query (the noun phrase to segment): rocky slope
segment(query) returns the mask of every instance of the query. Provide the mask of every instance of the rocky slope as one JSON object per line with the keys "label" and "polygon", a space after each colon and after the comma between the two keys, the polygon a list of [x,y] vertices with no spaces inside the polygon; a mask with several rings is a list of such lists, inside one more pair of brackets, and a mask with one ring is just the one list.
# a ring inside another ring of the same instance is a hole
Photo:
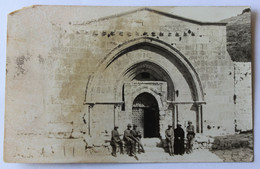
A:
{"label": "rocky slope", "polygon": [[250,62],[251,60],[251,14],[250,9],[246,9],[239,15],[220,21],[223,22],[229,23],[227,25],[227,49],[233,61],[238,62]]}

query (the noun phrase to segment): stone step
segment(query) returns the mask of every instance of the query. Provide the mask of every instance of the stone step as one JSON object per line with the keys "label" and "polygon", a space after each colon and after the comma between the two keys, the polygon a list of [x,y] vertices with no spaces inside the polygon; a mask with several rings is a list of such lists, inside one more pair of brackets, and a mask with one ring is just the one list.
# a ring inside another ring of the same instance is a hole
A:
{"label": "stone step", "polygon": [[158,138],[145,138],[141,139],[142,144],[146,147],[159,147],[157,146],[161,144],[161,140]]}

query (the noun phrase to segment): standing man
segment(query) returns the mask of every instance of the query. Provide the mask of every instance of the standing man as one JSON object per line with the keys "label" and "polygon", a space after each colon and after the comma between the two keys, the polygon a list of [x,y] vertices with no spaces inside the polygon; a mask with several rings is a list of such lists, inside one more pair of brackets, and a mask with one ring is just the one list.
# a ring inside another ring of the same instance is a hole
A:
{"label": "standing man", "polygon": [[195,135],[194,126],[193,126],[191,121],[188,121],[188,126],[186,127],[187,137],[186,135],[187,139],[186,153],[191,153],[192,151],[194,139]]}
{"label": "standing man", "polygon": [[111,140],[110,144],[112,147],[112,156],[116,157],[116,153],[117,145],[119,145],[120,149],[120,154],[123,154],[123,144],[121,139],[120,138],[118,130],[118,126],[115,126],[111,133]]}
{"label": "standing man", "polygon": [[135,153],[136,151],[136,143],[138,147],[138,152],[139,154],[142,150],[143,154],[145,152],[143,146],[141,142],[141,136],[142,138],[141,133],[141,132],[137,130],[137,126],[135,123],[133,126],[133,130],[131,130],[131,133],[133,138],[135,142],[134,147]]}
{"label": "standing man", "polygon": [[129,156],[135,156],[134,151],[135,153],[135,146],[134,148],[135,142],[132,136],[131,131],[131,127],[132,127],[130,123],[129,125],[128,123],[127,128],[124,132],[124,138],[123,138],[128,148],[129,154]]}
{"label": "standing man", "polygon": [[184,147],[184,131],[181,127],[181,124],[177,124],[177,128],[174,131],[174,154],[175,154],[183,155],[185,150]]}
{"label": "standing man", "polygon": [[172,156],[174,155],[174,146],[173,148],[174,144],[174,132],[172,128],[172,125],[168,125],[168,129],[166,129],[165,133],[166,141],[169,151],[169,155]]}

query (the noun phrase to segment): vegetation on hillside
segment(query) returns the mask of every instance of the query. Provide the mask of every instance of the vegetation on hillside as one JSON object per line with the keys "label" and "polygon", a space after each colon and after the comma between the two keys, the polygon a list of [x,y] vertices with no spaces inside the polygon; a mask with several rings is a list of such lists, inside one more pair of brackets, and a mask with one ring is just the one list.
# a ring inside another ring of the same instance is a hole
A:
{"label": "vegetation on hillside", "polygon": [[228,23],[227,26],[227,50],[231,57],[233,61],[238,62],[251,62],[251,13],[249,8],[248,8],[244,10],[243,11],[240,15],[229,18],[221,21],[221,22],[225,22]]}

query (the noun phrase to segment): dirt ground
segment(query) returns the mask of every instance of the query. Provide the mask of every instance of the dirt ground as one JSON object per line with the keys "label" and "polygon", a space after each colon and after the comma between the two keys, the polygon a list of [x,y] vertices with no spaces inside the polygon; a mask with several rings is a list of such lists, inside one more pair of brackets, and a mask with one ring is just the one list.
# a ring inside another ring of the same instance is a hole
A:
{"label": "dirt ground", "polygon": [[126,154],[117,154],[117,157],[113,157],[112,155],[108,153],[100,152],[91,155],[88,159],[93,159],[94,161],[103,162],[103,161],[110,162],[121,162],[125,163],[132,162],[223,162],[223,160],[215,154],[206,149],[203,149],[195,150],[190,154],[179,155],[171,156],[161,148],[157,147],[149,148],[151,147],[145,147],[145,153],[137,154],[136,157],[131,157]]}
{"label": "dirt ground", "polygon": [[215,138],[215,142],[220,142],[214,147],[216,148],[210,151],[215,154],[225,162],[252,162],[254,159],[254,153],[253,148],[254,150],[253,137],[253,133],[249,132],[251,133],[245,133],[233,135],[225,136],[223,136]]}
{"label": "dirt ground", "polygon": [[[155,139],[142,139],[143,145],[144,145],[145,153],[137,154],[136,157],[131,157],[126,154],[121,154],[117,153],[117,157],[113,157],[111,154],[111,146],[107,146],[105,150],[103,147],[96,147],[92,149],[92,152],[88,152],[87,154],[88,161],[103,162],[119,163],[140,162],[249,162],[253,161],[253,154],[254,156],[253,147],[253,136],[251,132],[246,134],[241,134],[225,136],[216,137],[221,144],[217,144],[219,149],[205,148],[197,148],[190,154],[179,155],[171,156],[162,148],[158,146],[160,142],[159,138]],[[237,148],[232,147],[233,142],[242,146]],[[227,145],[226,143],[230,143],[231,147],[223,147],[222,143],[224,143],[223,145]],[[247,143],[245,148],[244,146],[246,141]]]}
{"label": "dirt ground", "polygon": [[223,150],[218,150],[210,151],[215,154],[225,162],[252,162],[253,160],[253,150],[249,148],[237,148],[239,149]]}

